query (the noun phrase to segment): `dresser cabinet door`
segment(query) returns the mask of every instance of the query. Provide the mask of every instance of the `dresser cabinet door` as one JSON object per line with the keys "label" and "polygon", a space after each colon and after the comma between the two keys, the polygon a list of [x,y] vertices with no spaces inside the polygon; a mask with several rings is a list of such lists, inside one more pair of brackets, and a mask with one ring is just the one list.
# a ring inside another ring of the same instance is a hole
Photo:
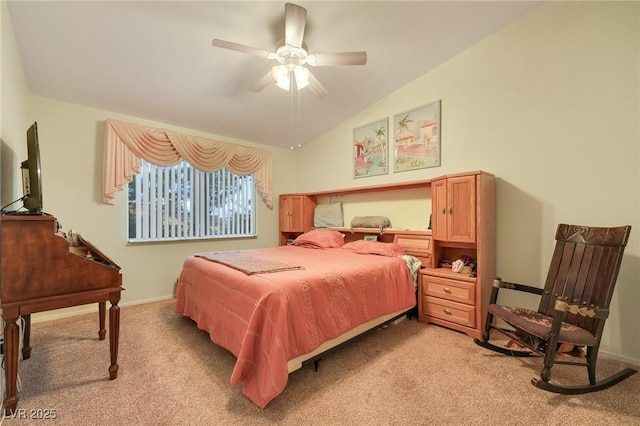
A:
{"label": "dresser cabinet door", "polygon": [[284,194],[279,196],[279,214],[280,236],[280,245],[283,245],[303,233],[313,229],[313,217],[316,204],[313,198],[305,195],[297,194]]}
{"label": "dresser cabinet door", "polygon": [[280,215],[280,228],[282,232],[305,232],[305,218],[309,215],[308,208],[305,204],[306,197],[302,195],[289,195],[280,197],[279,201]]}
{"label": "dresser cabinet door", "polygon": [[447,241],[447,179],[441,179],[443,180],[433,181],[431,186],[432,194],[432,237],[437,240]]}
{"label": "dresser cabinet door", "polygon": [[447,232],[447,240],[457,242],[466,242],[473,243],[476,239],[476,191],[475,176],[465,176],[455,177],[447,179],[447,217],[448,221]]}
{"label": "dresser cabinet door", "polygon": [[476,239],[476,184],[474,175],[453,177],[432,182],[432,235],[435,240],[445,241],[474,243]]}

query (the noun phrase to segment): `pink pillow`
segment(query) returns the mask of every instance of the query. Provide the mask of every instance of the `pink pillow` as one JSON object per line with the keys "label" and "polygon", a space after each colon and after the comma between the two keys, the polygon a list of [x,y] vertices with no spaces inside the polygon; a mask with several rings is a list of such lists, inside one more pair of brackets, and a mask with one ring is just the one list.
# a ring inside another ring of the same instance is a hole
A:
{"label": "pink pillow", "polygon": [[338,248],[344,245],[344,235],[336,230],[324,229],[314,229],[299,236],[293,241],[292,245],[297,246],[304,246],[314,248]]}
{"label": "pink pillow", "polygon": [[373,254],[392,257],[405,254],[405,249],[395,243],[387,243],[376,241],[355,240],[357,241],[350,242],[343,245],[342,248],[348,250],[361,254]]}

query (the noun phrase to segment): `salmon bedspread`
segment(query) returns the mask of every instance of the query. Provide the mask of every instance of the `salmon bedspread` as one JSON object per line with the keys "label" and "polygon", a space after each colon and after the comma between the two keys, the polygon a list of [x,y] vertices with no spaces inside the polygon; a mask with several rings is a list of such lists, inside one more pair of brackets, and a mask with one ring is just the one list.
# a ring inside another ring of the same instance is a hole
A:
{"label": "salmon bedspread", "polygon": [[248,256],[303,268],[276,272],[248,274],[232,267],[194,255],[186,258],[178,282],[176,312],[192,318],[199,328],[208,332],[212,341],[235,354],[236,362],[230,380],[231,384],[242,383],[242,393],[262,409],[285,389],[288,379],[287,361],[311,352],[325,341],[332,339],[372,319],[415,306],[416,300],[413,281],[406,263],[399,257],[356,253],[341,248],[317,249],[294,246],[280,246],[268,248],[241,250]]}

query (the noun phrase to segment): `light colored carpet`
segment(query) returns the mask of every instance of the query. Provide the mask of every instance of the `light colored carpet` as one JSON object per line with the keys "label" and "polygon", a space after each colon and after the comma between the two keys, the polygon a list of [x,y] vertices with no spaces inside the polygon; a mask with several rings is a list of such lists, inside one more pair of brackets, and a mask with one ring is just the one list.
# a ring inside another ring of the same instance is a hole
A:
{"label": "light colored carpet", "polygon": [[[530,385],[530,379],[538,376],[542,360],[537,358],[521,359],[503,356],[479,347],[466,335],[436,326],[405,320],[362,338],[323,359],[317,374],[311,365],[291,374],[286,390],[262,411],[241,394],[240,386],[231,386],[229,382],[235,359],[231,354],[212,343],[206,333],[197,329],[193,321],[173,312],[174,300],[122,307],[118,379],[108,381],[109,343],[97,339],[97,315],[89,314],[32,325],[32,357],[18,365],[23,387],[17,408],[27,419],[4,419],[3,425],[53,424],[78,425],[248,425],[274,424],[295,425],[386,425],[408,424],[429,425],[640,425],[640,373],[605,391],[577,396],[564,396],[540,390]],[[554,368],[553,377],[559,381],[577,384],[586,381],[586,368],[561,366]],[[624,367],[619,362],[600,359],[598,376],[603,377]],[[38,410],[55,410],[56,420],[36,420],[29,417]]]}

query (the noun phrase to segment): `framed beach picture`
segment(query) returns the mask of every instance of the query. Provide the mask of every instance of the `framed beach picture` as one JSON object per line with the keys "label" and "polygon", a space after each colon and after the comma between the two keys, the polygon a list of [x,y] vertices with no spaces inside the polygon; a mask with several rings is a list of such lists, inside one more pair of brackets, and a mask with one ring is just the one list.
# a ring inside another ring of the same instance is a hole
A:
{"label": "framed beach picture", "polygon": [[354,129],[353,136],[354,178],[358,178],[383,174],[387,174],[389,162],[388,155],[388,127],[389,119],[385,118]]}
{"label": "framed beach picture", "polygon": [[439,100],[423,106],[394,115],[393,122],[395,135],[394,148],[394,172],[413,170],[440,166],[440,127],[441,101]]}

